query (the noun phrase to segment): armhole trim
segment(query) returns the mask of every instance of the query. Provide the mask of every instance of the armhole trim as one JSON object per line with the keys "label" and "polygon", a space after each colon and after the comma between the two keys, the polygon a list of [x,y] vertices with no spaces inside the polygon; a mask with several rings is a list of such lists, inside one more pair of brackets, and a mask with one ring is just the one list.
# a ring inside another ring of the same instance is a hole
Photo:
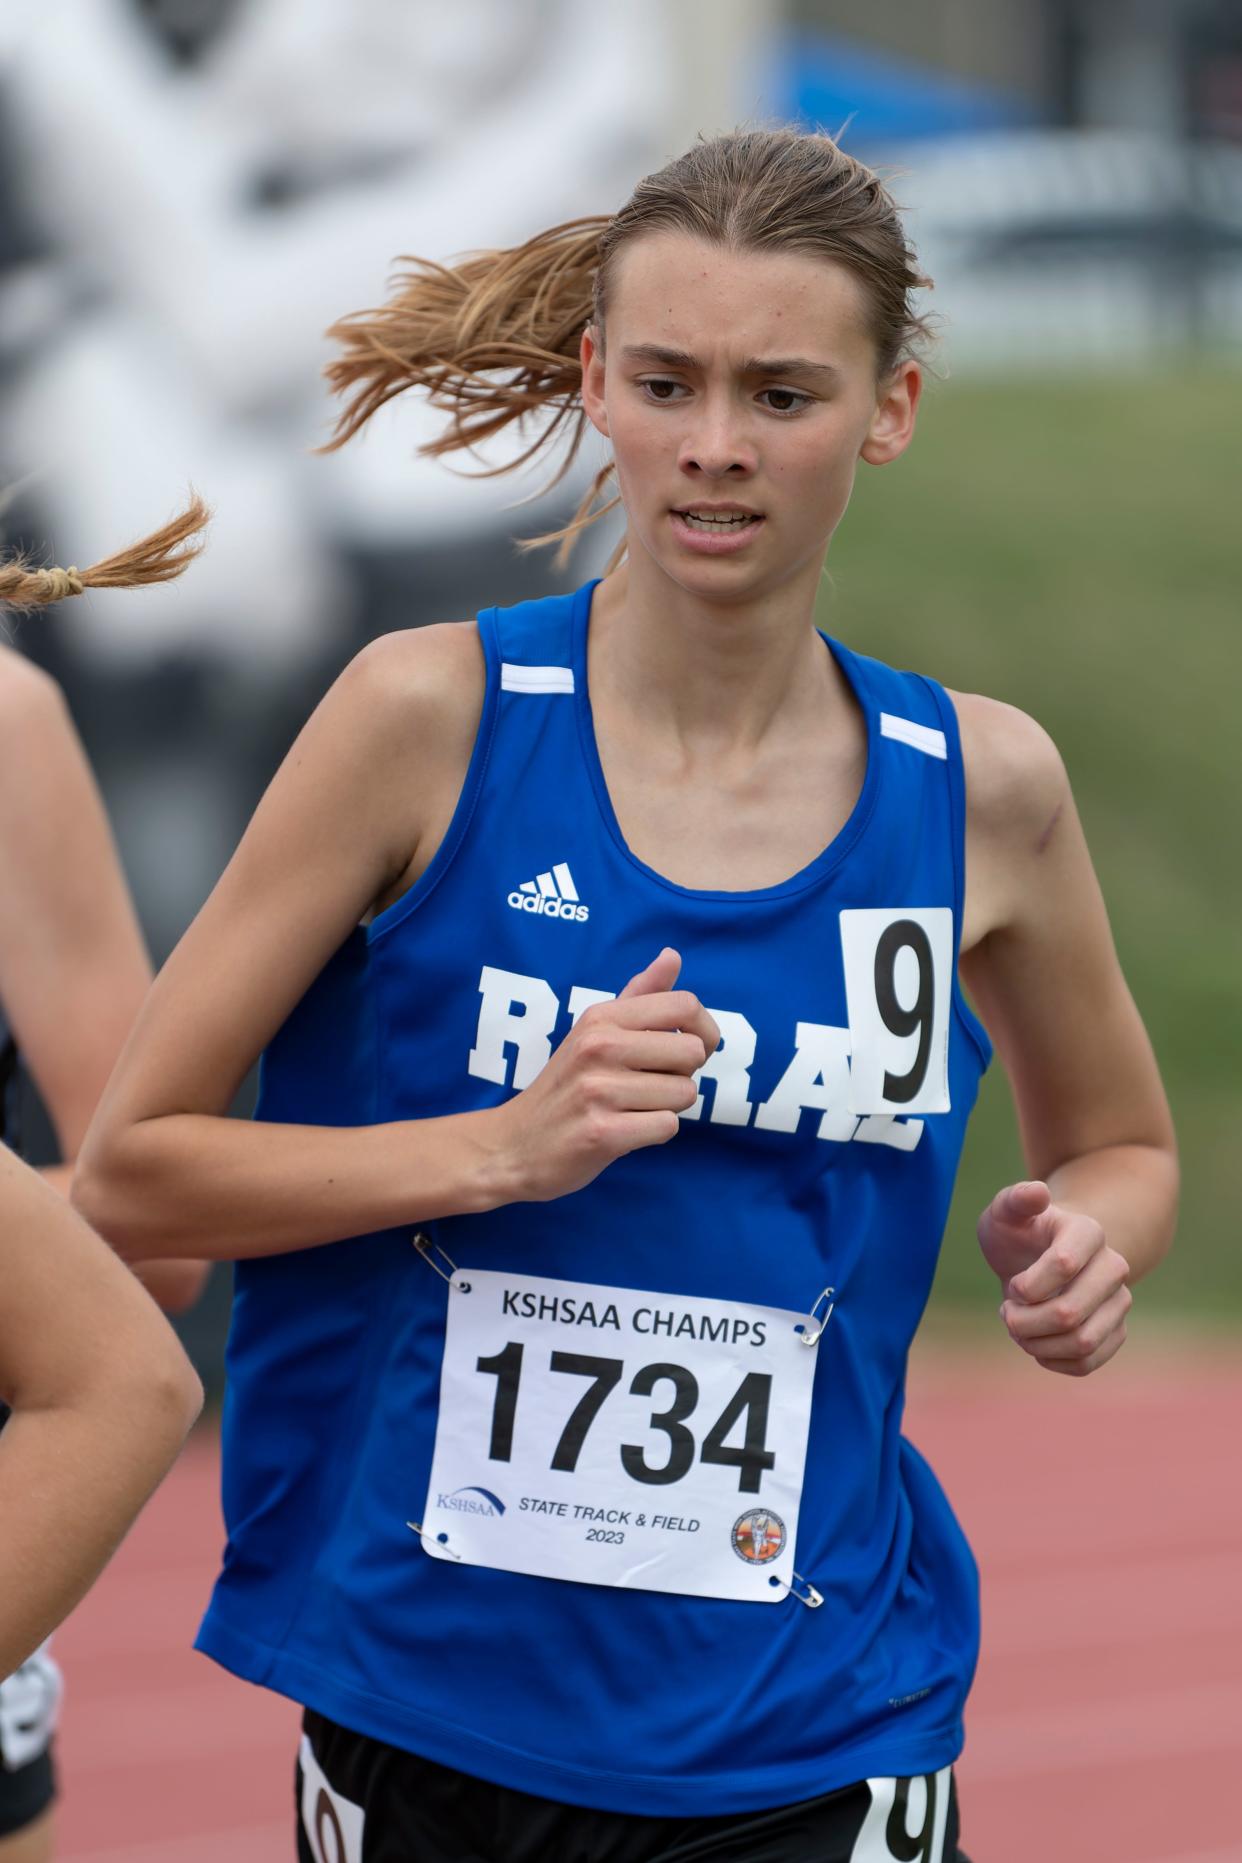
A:
{"label": "armhole trim", "polygon": [[950,795],[952,856],[954,868],[954,951],[952,998],[960,1023],[979,1055],[983,1071],[988,1069],[995,1049],[986,1029],[966,998],[959,975],[960,947],[964,910],[965,878],[965,825],[966,815],[965,776],[959,724],[954,704],[948,692],[934,680],[920,673],[919,678],[929,691],[941,719],[947,753],[945,757]]}
{"label": "armhole trim", "polygon": [[411,888],[364,928],[370,946],[395,929],[427,899],[447,873],[467,833],[480,797],[492,750],[499,707],[500,661],[496,632],[496,611],[493,607],[478,614],[477,625],[485,661],[485,690],[483,707],[471,757],[454,812],[444,836],[429,865]]}

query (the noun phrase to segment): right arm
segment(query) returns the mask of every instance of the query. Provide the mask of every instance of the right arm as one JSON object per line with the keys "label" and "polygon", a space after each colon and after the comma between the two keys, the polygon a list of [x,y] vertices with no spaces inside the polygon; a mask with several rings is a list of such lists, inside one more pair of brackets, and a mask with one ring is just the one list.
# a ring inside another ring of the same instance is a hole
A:
{"label": "right arm", "polygon": [[203,1402],[201,1386],[168,1324],[134,1278],[49,1186],[0,1145],[0,1392],[13,1410],[0,1438],[0,1673],[9,1675],[81,1599],[174,1459]]}
{"label": "right arm", "polygon": [[674,990],[676,954],[662,954],[619,1000],[589,1009],[535,1082],[507,1105],[484,1111],[356,1127],[286,1125],[230,1119],[226,1109],[251,1064],[367,910],[401,897],[431,860],[456,805],[482,708],[485,673],[475,629],[451,625],[386,636],[363,651],[336,683],[298,738],[212,895],[155,982],[83,1146],[73,1196],[93,1224],[132,1262],[157,1254],[239,1258],[294,1250],[372,1231],[566,1193],[636,1146],[667,1141],[696,1094],[690,1076],[716,1044],[716,1029],[692,995]]}
{"label": "right arm", "polygon": [[[58,685],[40,670],[0,643],[0,919],[0,1000],[52,1123],[63,1163],[43,1169],[44,1178],[67,1197],[76,1155],[106,1081],[151,982],[150,964],[97,785]],[[181,1260],[143,1263],[139,1276],[162,1307],[179,1313],[195,1303],[206,1275],[206,1264]]]}

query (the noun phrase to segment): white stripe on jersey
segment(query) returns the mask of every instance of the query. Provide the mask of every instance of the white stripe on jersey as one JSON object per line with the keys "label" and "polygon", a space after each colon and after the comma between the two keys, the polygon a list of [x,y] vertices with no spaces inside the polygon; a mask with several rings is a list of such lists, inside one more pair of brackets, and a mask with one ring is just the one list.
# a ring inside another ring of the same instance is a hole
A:
{"label": "white stripe on jersey", "polygon": [[938,759],[947,760],[947,747],[945,735],[942,731],[904,718],[881,712],[880,716],[882,736],[899,741]]}
{"label": "white stripe on jersey", "polygon": [[556,666],[530,666],[513,663],[501,663],[501,691],[538,694],[574,693],[574,676],[572,668]]}

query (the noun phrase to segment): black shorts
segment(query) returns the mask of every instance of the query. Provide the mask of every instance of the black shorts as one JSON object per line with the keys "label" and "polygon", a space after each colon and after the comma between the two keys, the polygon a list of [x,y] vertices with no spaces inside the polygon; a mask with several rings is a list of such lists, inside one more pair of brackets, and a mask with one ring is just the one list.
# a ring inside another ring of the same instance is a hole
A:
{"label": "black shorts", "polygon": [[60,1703],[61,1683],[59,1669],[44,1646],[13,1675],[0,1681],[0,1839],[20,1832],[45,1813],[55,1798],[55,1775],[51,1742]]}
{"label": "black shorts", "polygon": [[[969,1863],[958,1847],[959,1824],[954,1783],[949,1769],[920,1781],[901,1779],[864,1783],[780,1809],[721,1817],[667,1818],[591,1811],[500,1787],[350,1731],[308,1709],[296,1784],[299,1863],[706,1863],[707,1859],[734,1859],[734,1863]],[[937,1847],[934,1834],[943,1817],[943,1839]]]}

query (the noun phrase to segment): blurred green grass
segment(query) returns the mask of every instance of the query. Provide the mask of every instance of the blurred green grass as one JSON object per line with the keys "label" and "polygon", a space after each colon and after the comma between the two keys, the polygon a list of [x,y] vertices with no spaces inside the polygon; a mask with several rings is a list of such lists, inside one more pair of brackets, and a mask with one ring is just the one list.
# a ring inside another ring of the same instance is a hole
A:
{"label": "blurred green grass", "polygon": [[[1022,706],[1048,727],[1064,755],[1104,889],[1123,965],[1154,1042],[1177,1120],[1185,1182],[1180,1235],[1143,1306],[1216,1320],[1242,1316],[1238,1215],[1242,1194],[1242,760],[1242,600],[1242,375],[1208,362],[1174,372],[1049,380],[933,382],[912,449],[884,470],[862,467],[852,506],[832,547],[819,624],[860,650]],[[994,1064],[972,1124],[932,1305],[995,1308],[996,1290],[973,1241],[976,1213],[1000,1185],[1024,1174],[1006,1084]]]}

